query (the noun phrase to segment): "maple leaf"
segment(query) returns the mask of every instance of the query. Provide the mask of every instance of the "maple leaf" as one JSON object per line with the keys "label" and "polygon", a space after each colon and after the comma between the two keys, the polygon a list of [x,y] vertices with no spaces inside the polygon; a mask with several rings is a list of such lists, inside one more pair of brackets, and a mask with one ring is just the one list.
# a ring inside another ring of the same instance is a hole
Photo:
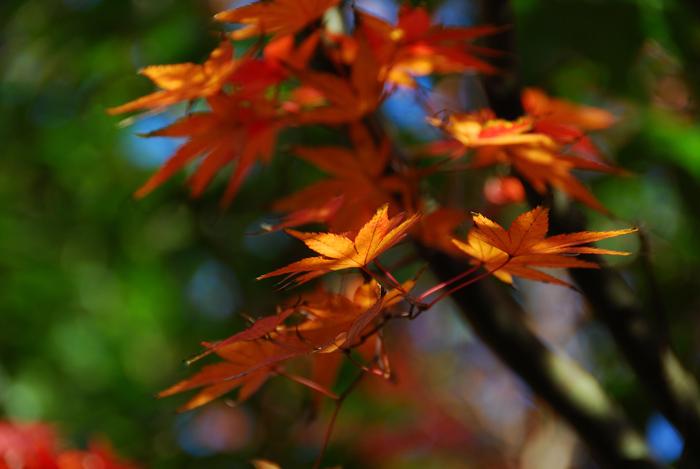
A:
{"label": "maple leaf", "polygon": [[84,469],[88,464],[92,464],[96,467],[107,469],[138,469],[137,466],[118,461],[107,441],[100,444],[90,443],[90,451],[63,449],[52,427],[44,423],[24,424],[17,424],[0,421],[0,468],[5,469],[15,468],[30,469]]}
{"label": "maple leaf", "polygon": [[[402,297],[397,292],[387,295],[374,281],[358,289],[353,301],[341,295],[324,295],[321,303],[311,304],[304,302],[300,306],[289,308],[277,315],[259,319],[249,328],[227,339],[213,344],[204,342],[206,349],[187,362],[190,363],[212,352],[216,353],[226,361],[203,367],[197,374],[157,394],[159,398],[200,387],[204,388],[177,411],[185,411],[201,406],[222,395],[239,388],[237,399],[240,403],[249,398],[269,377],[281,371],[279,362],[304,355],[327,354],[352,348],[363,333],[386,306],[397,303]],[[291,314],[298,311],[306,311],[305,319],[302,323],[287,327],[282,324]],[[390,303],[383,303],[386,297]],[[411,282],[406,288],[413,287]]]}
{"label": "maple leaf", "polygon": [[352,62],[350,75],[345,77],[330,73],[291,68],[303,85],[315,89],[324,95],[331,105],[323,107],[302,110],[298,117],[298,121],[303,124],[323,123],[325,125],[335,125],[357,121],[375,110],[386,97],[384,93],[385,76],[362,30],[358,28],[354,37],[357,42],[357,51]]}
{"label": "maple leaf", "polygon": [[333,218],[342,206],[344,200],[344,196],[338,196],[330,199],[318,207],[305,208],[289,214],[281,219],[279,222],[273,225],[265,224],[260,224],[265,232],[271,232],[286,228],[312,223],[324,223]]}
{"label": "maple leaf", "polygon": [[562,154],[564,147],[550,136],[533,131],[533,118],[523,118],[513,121],[492,118],[492,112],[483,112],[470,114],[454,113],[445,121],[433,118],[428,119],[429,122],[444,129],[464,145],[464,149],[475,148],[476,152],[472,167],[477,168],[503,163],[510,165],[540,193],[544,193],[549,186],[562,190],[572,197],[604,213],[609,212],[570,171],[579,169],[606,172],[621,175],[627,172],[586,158]]}
{"label": "maple leaf", "polygon": [[[312,366],[312,378],[315,383],[330,388],[335,381],[343,355],[338,353],[327,353],[340,349],[352,348],[368,361],[376,360],[377,365],[385,377],[389,377],[391,371],[388,358],[385,353],[381,335],[375,333],[373,321],[376,317],[386,315],[386,310],[403,300],[403,293],[395,289],[390,290],[383,298],[381,304],[377,306],[382,294],[376,280],[356,285],[363,280],[359,277],[346,280],[345,295],[329,293],[321,288],[312,293],[303,296],[298,309],[307,319],[297,327],[298,334],[306,340],[325,345],[317,349],[322,353],[315,354]],[[410,292],[418,279],[412,279],[400,285],[405,292]],[[316,393],[314,397],[314,406],[318,408],[322,394]],[[359,343],[357,333],[350,330],[360,331],[361,344]]]}
{"label": "maple leaf", "polygon": [[485,73],[494,73],[496,69],[473,54],[495,55],[498,51],[471,45],[472,40],[498,32],[501,28],[486,26],[471,28],[447,28],[440,25],[431,25],[430,15],[424,7],[415,8],[409,5],[402,5],[399,10],[397,26],[395,26],[371,14],[358,10],[358,15],[376,54],[380,62],[389,69],[388,81],[414,87],[415,83],[411,76],[424,76],[436,73],[459,73],[469,70],[476,70]]}
{"label": "maple leaf", "polygon": [[[374,280],[358,288],[351,299],[339,294],[330,294],[326,292],[319,292],[314,300],[304,302],[298,309],[306,312],[306,319],[302,324],[295,326],[294,332],[307,343],[312,344],[316,352],[325,354],[341,350],[347,350],[353,347],[361,335],[388,304],[384,303],[387,298],[386,293]],[[395,294],[388,299],[397,301]]]}
{"label": "maple leaf", "polygon": [[581,105],[559,98],[548,97],[542,90],[534,88],[523,89],[522,100],[526,113],[533,117],[538,121],[551,121],[561,125],[570,126],[582,130],[598,130],[610,127],[615,121],[615,116],[606,110],[590,106]]}
{"label": "maple leaf", "polygon": [[533,127],[536,132],[548,135],[559,143],[572,144],[572,150],[578,153],[586,155],[599,161],[605,161],[605,157],[598,149],[586,134],[586,131],[608,128],[615,122],[615,116],[606,110],[598,108],[576,104],[563,99],[549,97],[541,90],[533,88],[525,88],[522,94],[522,100],[524,111],[534,119]]}
{"label": "maple leaf", "polygon": [[530,133],[533,127],[533,119],[528,117],[522,117],[513,122],[496,118],[495,114],[490,109],[483,109],[473,113],[453,113],[445,120],[434,118],[427,118],[428,122],[448,132],[466,148],[497,145],[506,145],[530,143],[539,143],[548,144],[552,140],[547,136],[535,133]]}
{"label": "maple leaf", "polygon": [[328,9],[340,3],[341,0],[275,0],[273,1],[260,1],[215,15],[217,21],[242,24],[247,26],[230,34],[233,39],[241,39],[263,34],[272,34],[274,39],[287,35],[297,33],[312,23],[320,19]]}
{"label": "maple leaf", "polygon": [[157,394],[159,398],[200,387],[205,387],[184,405],[178,409],[180,413],[203,405],[235,389],[240,388],[237,398],[237,402],[243,402],[259,389],[269,377],[275,374],[278,362],[312,352],[312,348],[297,341],[293,343],[287,342],[281,344],[271,340],[256,339],[256,340],[230,342],[223,346],[216,348],[215,353],[226,361],[203,367],[198,373]]}
{"label": "maple leaf", "polygon": [[453,244],[450,240],[457,228],[468,219],[469,213],[462,210],[452,209],[442,207],[422,217],[420,223],[416,226],[415,233],[415,237],[425,246],[436,249],[453,256],[462,253]]}
{"label": "maple leaf", "polygon": [[12,467],[6,464],[10,462],[27,469],[58,469],[55,463],[55,452],[54,448],[58,446],[58,439],[54,428],[48,424],[42,423],[23,424],[0,421],[0,468],[5,469]]}
{"label": "maple leaf", "polygon": [[384,205],[377,212],[372,219],[361,228],[354,240],[341,234],[327,233],[306,233],[285,229],[287,233],[303,241],[307,246],[322,255],[318,257],[307,258],[259,277],[258,280],[277,275],[287,274],[291,277],[307,272],[293,280],[297,285],[332,271],[350,268],[363,268],[370,262],[405,237],[407,232],[420,217],[420,213],[416,213],[403,221],[403,214],[388,219],[388,205]]}
{"label": "maple leaf", "polygon": [[415,191],[408,174],[385,174],[392,154],[392,148],[389,140],[385,138],[376,144],[371,134],[364,125],[355,123],[349,126],[349,135],[353,145],[353,150],[334,146],[312,147],[295,147],[292,151],[296,156],[314,165],[333,176],[305,188],[299,192],[286,197],[273,204],[273,210],[286,211],[298,211],[318,207],[318,200],[329,200],[338,196],[344,196],[344,204],[328,221],[328,225],[335,231],[355,230],[376,212],[382,205],[400,200],[403,207],[411,209]]}
{"label": "maple leaf", "polygon": [[312,33],[299,44],[295,46],[295,36],[291,35],[284,36],[267,44],[263,49],[262,59],[253,59],[243,62],[231,76],[229,81],[236,86],[236,95],[240,97],[254,97],[262,95],[272,86],[278,85],[286,79],[290,73],[289,66],[301,69],[305,68],[320,40],[319,33]]}
{"label": "maple leaf", "polygon": [[288,308],[278,314],[258,319],[248,328],[224,340],[211,344],[207,344],[208,346],[205,350],[197,354],[186,361],[188,365],[204,357],[219,348],[236,342],[256,340],[270,334],[276,330],[291,314],[295,312],[295,308]]}
{"label": "maple leaf", "polygon": [[560,154],[561,147],[552,141],[551,143],[542,143],[483,147],[477,150],[472,166],[476,168],[503,163],[510,164],[523,178],[529,182],[536,191],[542,194],[546,193],[548,186],[561,190],[574,199],[578,200],[603,213],[609,213],[608,209],[591,193],[589,189],[570,172],[576,170],[586,170],[611,173],[618,175],[625,175],[625,171],[584,158]]}
{"label": "maple leaf", "polygon": [[567,286],[571,285],[531,267],[554,268],[600,268],[596,263],[573,257],[579,254],[629,255],[629,253],[580,245],[635,232],[637,228],[600,232],[582,232],[558,235],[545,239],[549,223],[548,219],[549,209],[539,206],[534,209],[517,217],[508,230],[480,214],[473,215],[475,225],[470,232],[466,243],[456,239],[451,240],[458,248],[484,265],[484,267],[505,282],[512,283],[512,276]]}
{"label": "maple leaf", "polygon": [[247,55],[237,60],[233,59],[234,49],[229,41],[222,41],[218,47],[213,51],[203,65],[187,63],[168,65],[156,65],[147,67],[137,72],[148,77],[158,86],[163,89],[120,106],[108,109],[107,113],[111,115],[147,108],[160,108],[180,102],[214,95],[220,92],[223,86],[238,67],[248,59]]}
{"label": "maple leaf", "polygon": [[167,127],[147,134],[146,137],[188,137],[187,141],[135,194],[136,198],[144,197],[192,160],[205,155],[201,164],[190,180],[193,196],[199,196],[221,168],[235,160],[236,166],[230,177],[228,186],[222,200],[222,207],[230,203],[256,160],[270,161],[278,133],[287,123],[275,115],[274,102],[263,100],[258,100],[251,103],[243,102],[236,96],[222,95],[210,96],[207,100],[212,112],[196,113],[179,120]]}

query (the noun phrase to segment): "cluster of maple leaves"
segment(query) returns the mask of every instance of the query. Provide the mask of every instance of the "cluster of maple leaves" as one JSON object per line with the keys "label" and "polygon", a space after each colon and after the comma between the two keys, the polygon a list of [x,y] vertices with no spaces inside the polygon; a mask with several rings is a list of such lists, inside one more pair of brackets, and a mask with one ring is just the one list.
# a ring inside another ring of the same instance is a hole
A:
{"label": "cluster of maple leaves", "polygon": [[44,423],[20,424],[5,422],[0,422],[0,469],[84,469],[89,468],[112,469],[138,469],[137,466],[118,461],[112,453],[111,449],[106,444],[92,444],[90,450],[85,451],[68,449],[61,449],[55,430],[50,426]]}
{"label": "cluster of maple leaves", "polygon": [[[189,181],[193,197],[202,193],[219,171],[228,166],[233,167],[221,205],[228,206],[257,162],[271,163],[279,134],[288,127],[326,125],[347,138],[350,146],[295,146],[290,153],[329,174],[327,178],[275,202],[272,209],[289,213],[266,231],[283,229],[318,254],[259,277],[286,276],[282,287],[301,284],[331,272],[349,269],[360,272],[340,294],[319,287],[280,307],[277,314],[253,321],[249,328],[217,343],[203,342],[205,350],[191,359],[190,363],[213,352],[224,360],[204,367],[197,374],[158,394],[162,397],[192,389],[202,388],[181,410],[193,409],[237,388],[237,401],[245,401],[272,376],[283,375],[341,403],[346,394],[332,391],[336,373],[343,359],[350,359],[362,372],[389,378],[392,372],[382,341],[382,327],[395,319],[415,317],[455,290],[491,274],[510,284],[513,276],[563,285],[569,284],[534,268],[597,268],[596,264],[574,256],[581,254],[627,254],[580,245],[624,234],[634,230],[574,233],[546,238],[549,208],[540,206],[518,217],[507,230],[482,215],[471,215],[475,224],[464,240],[455,237],[455,230],[471,217],[466,211],[444,207],[421,191],[425,176],[454,168],[457,161],[465,171],[495,165],[508,165],[540,194],[555,188],[603,213],[608,211],[572,173],[574,169],[620,174],[624,171],[610,166],[586,133],[612,125],[614,117],[604,110],[572,104],[532,89],[522,95],[526,115],[515,121],[502,120],[486,109],[474,113],[448,112],[444,118],[426,116],[427,122],[444,131],[446,139],[426,147],[421,165],[402,159],[374,116],[378,108],[398,87],[419,88],[416,77],[465,72],[498,73],[484,58],[498,52],[472,44],[475,39],[500,32],[497,27],[458,28],[432,24],[425,7],[400,6],[396,24],[343,4],[340,0],[271,0],[216,14],[216,20],[245,26],[225,36],[203,65],[189,63],[148,67],[140,71],[162,89],[108,111],[115,114],[138,110],[158,112],[178,102],[205,99],[208,110],[192,113],[145,137],[186,137],[186,142],[135,194],[143,197],[193,161],[198,163]],[[416,242],[464,261],[464,274],[419,294],[412,293],[417,279],[399,282],[377,257],[409,235]],[[282,361],[301,356],[313,356],[311,378],[286,374]],[[352,34],[328,29],[323,19],[345,8],[355,20]],[[326,223],[329,232],[311,233],[290,229],[308,223]],[[236,57],[233,41],[253,37],[260,40]],[[522,199],[522,184],[512,177],[507,181],[518,189],[508,200]],[[425,299],[441,291],[431,303]]]}

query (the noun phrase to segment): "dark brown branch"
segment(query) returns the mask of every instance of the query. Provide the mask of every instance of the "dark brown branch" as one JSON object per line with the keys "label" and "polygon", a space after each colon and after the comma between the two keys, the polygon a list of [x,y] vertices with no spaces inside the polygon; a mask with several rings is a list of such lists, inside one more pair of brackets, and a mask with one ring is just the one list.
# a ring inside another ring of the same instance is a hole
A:
{"label": "dark brown branch", "polygon": [[[452,298],[474,330],[489,347],[540,396],[545,400],[575,429],[601,465],[610,469],[631,468],[652,468],[661,467],[648,456],[645,443],[595,379],[575,362],[567,357],[554,354],[531,332],[523,318],[524,314],[517,304],[487,279],[452,293]],[[422,248],[421,253],[428,260],[435,274],[442,282],[457,275],[467,267],[446,255]]]}
{"label": "dark brown branch", "polygon": [[[617,271],[604,267],[599,270],[584,272],[585,269],[573,269],[569,272],[587,299],[596,318],[609,328],[617,344],[646,391],[660,411],[676,428],[685,440],[685,449],[682,461],[683,467],[700,468],[700,395],[695,377],[686,370],[668,343],[662,330],[655,328],[647,318],[637,296]],[[583,218],[573,205],[562,215],[550,212],[550,234],[585,230]],[[597,256],[591,259],[600,264],[601,260]]]}
{"label": "dark brown branch", "polygon": [[[695,378],[685,370],[663,336],[650,325],[637,298],[618,273],[606,268],[600,270],[572,269],[571,274],[588,300],[594,315],[610,329],[618,346],[657,407],[684,437],[686,443],[682,462],[685,467],[700,468],[700,396]],[[490,102],[499,117],[513,119],[522,114],[521,93],[516,50],[514,17],[508,0],[491,0],[482,2],[484,21],[497,25],[512,24],[511,37],[495,37],[489,47],[500,47],[512,59],[500,65],[504,70],[503,77],[486,77],[484,85]],[[580,231],[585,231],[585,224],[579,212],[571,205],[566,214],[550,213],[550,234]],[[542,204],[542,197],[530,190],[528,196],[533,205]]]}
{"label": "dark brown branch", "polygon": [[484,23],[505,27],[502,32],[485,38],[488,47],[502,52],[503,56],[492,60],[501,72],[490,76],[483,80],[484,89],[488,99],[489,106],[500,118],[514,120],[521,117],[524,113],[520,97],[520,91],[522,87],[520,75],[519,57],[517,53],[516,28],[513,12],[507,0],[486,0],[481,3]]}

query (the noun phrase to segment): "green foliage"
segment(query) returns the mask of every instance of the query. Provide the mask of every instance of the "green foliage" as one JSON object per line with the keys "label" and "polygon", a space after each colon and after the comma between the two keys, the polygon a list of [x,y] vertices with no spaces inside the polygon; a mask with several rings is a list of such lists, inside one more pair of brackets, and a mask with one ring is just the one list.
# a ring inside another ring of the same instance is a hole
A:
{"label": "green foliage", "polygon": [[[133,164],[130,130],[117,127],[118,119],[106,115],[103,110],[152,91],[150,81],[129,72],[153,63],[202,62],[216,42],[207,2],[9,0],[0,4],[0,307],[0,413],[10,418],[55,420],[77,442],[101,431],[109,436],[120,453],[154,468],[184,468],[199,465],[178,446],[178,435],[199,416],[172,417],[176,401],[154,401],[150,396],[179,379],[179,361],[197,351],[201,338],[221,339],[242,328],[243,322],[234,312],[243,311],[255,317],[271,313],[273,299],[265,303],[267,288],[252,279],[296,259],[284,250],[288,243],[280,232],[259,239],[245,236],[265,214],[275,188],[314,179],[303,161],[281,161],[246,185],[226,213],[217,209],[223,183],[193,202],[178,180],[138,203],[131,196],[152,171]],[[700,183],[700,145],[696,101],[684,107],[683,96],[696,90],[700,23],[695,13],[679,14],[684,2],[514,1],[524,84],[548,88],[555,94],[590,104],[610,107],[622,114],[621,130],[611,130],[604,136],[620,165],[643,174],[622,180],[591,181],[596,194],[611,211],[632,225],[641,219],[648,231],[673,337],[690,369],[696,368],[698,319],[693,309],[699,300],[700,210],[696,201]],[[276,398],[250,403],[262,413],[250,442],[241,442],[240,462],[264,448],[279,453],[290,450],[281,443],[307,398],[290,388],[273,391]],[[640,424],[647,418],[641,392],[608,354],[615,354],[603,339],[593,360],[618,400],[636,404],[629,411]],[[197,275],[216,277],[220,290],[192,293]],[[205,459],[207,468],[248,467],[221,454]],[[351,400],[348,413],[374,415],[376,410]],[[592,213],[591,230],[616,229]],[[268,420],[271,406],[285,412],[274,429]],[[286,135],[281,144],[296,143],[300,136]],[[208,295],[205,307],[191,296]],[[245,425],[247,410],[233,416]],[[298,459],[314,459],[313,447]]]}

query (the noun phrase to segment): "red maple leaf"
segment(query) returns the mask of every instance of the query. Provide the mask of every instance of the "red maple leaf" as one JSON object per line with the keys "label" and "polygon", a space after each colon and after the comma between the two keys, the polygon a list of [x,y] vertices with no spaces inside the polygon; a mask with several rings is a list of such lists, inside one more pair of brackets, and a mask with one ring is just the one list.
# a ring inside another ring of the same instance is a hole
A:
{"label": "red maple leaf", "polygon": [[190,410],[205,404],[228,392],[240,388],[237,398],[238,402],[243,402],[259,389],[266,380],[276,372],[279,362],[293,357],[309,353],[314,350],[309,346],[297,341],[280,344],[272,340],[257,339],[245,341],[234,341],[215,349],[215,353],[226,361],[203,367],[197,374],[159,393],[157,397],[161,398],[192,389],[200,387],[204,388],[177,411]]}
{"label": "red maple leaf", "polygon": [[535,131],[549,136],[559,143],[572,144],[573,151],[599,161],[605,161],[604,156],[587,135],[587,131],[604,129],[612,125],[616,117],[611,113],[603,109],[576,104],[560,98],[553,98],[548,96],[541,90],[533,88],[525,88],[522,95],[522,101],[525,112],[534,119],[533,127]]}
{"label": "red maple leaf", "polygon": [[217,14],[214,19],[223,22],[236,23],[248,25],[244,28],[236,31],[231,35],[233,39],[240,39],[263,34],[272,34],[274,39],[301,31],[308,25],[320,19],[328,9],[338,4],[342,0],[274,0],[272,1],[261,1]]}
{"label": "red maple leaf", "polygon": [[445,121],[431,117],[429,122],[444,129],[463,145],[463,152],[470,148],[475,148],[475,156],[471,166],[475,168],[490,166],[500,163],[509,164],[540,193],[545,193],[548,187],[554,187],[604,213],[609,212],[570,171],[579,169],[620,174],[626,174],[621,170],[589,159],[563,153],[565,149],[563,145],[548,135],[531,131],[533,127],[533,119],[528,117],[512,121],[492,118],[492,113],[481,112],[472,114],[454,113]]}
{"label": "red maple leaf", "polygon": [[235,161],[235,168],[232,173],[222,203],[224,207],[231,202],[255,161],[260,160],[267,163],[271,158],[278,132],[288,123],[283,118],[278,117],[273,102],[261,99],[252,102],[242,101],[236,96],[230,96],[221,94],[207,98],[212,112],[195,113],[179,120],[167,127],[147,134],[146,137],[188,137],[187,142],[135,193],[135,197],[140,198],[146,195],[190,162],[203,156],[202,162],[190,180],[193,196],[199,196],[218,171],[223,167]]}
{"label": "red maple leaf", "polygon": [[431,19],[425,7],[413,7],[409,5],[402,5],[399,10],[397,26],[394,26],[382,19],[358,10],[361,23],[365,29],[379,61],[389,69],[389,81],[415,87],[412,76],[424,76],[436,73],[460,73],[470,69],[491,74],[497,70],[474,54],[493,55],[498,51],[472,45],[471,42],[475,39],[498,32],[501,28],[486,26],[469,28],[447,27],[440,25],[431,25]]}
{"label": "red maple leaf", "polygon": [[299,122],[305,124],[321,123],[325,125],[334,125],[355,122],[374,111],[386,97],[384,93],[384,85],[386,77],[373,51],[369,45],[362,29],[357,29],[353,38],[357,43],[357,49],[352,58],[349,76],[341,76],[337,74],[292,68],[295,76],[301,81],[302,85],[315,89],[324,95],[330,106],[302,110],[297,118]]}
{"label": "red maple leaf", "polygon": [[282,211],[296,211],[318,207],[318,200],[329,200],[338,196],[343,196],[344,200],[342,207],[328,220],[328,225],[335,231],[356,230],[384,204],[400,202],[403,209],[412,209],[415,190],[408,174],[388,174],[386,170],[392,155],[392,149],[388,138],[376,143],[367,128],[361,124],[351,124],[349,128],[349,135],[353,146],[352,150],[336,146],[308,147],[296,147],[291,150],[296,156],[314,165],[333,177],[324,179],[276,202],[272,208]]}

